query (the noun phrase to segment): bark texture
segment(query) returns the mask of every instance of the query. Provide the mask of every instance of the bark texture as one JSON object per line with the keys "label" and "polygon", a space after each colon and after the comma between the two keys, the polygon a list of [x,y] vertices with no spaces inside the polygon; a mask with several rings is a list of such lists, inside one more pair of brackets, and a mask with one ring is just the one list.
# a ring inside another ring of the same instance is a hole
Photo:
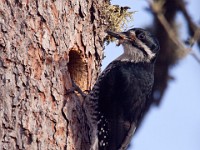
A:
{"label": "bark texture", "polygon": [[99,72],[102,56],[104,32],[104,27],[101,23],[100,16],[104,1],[102,0],[30,0],[0,0],[0,117],[0,149],[54,149],[81,150],[88,149],[89,145],[89,140],[87,131],[87,127],[84,122],[84,116],[82,110],[80,98],[75,94],[65,94],[67,90],[71,88],[71,78],[84,90],[88,90],[93,84]]}

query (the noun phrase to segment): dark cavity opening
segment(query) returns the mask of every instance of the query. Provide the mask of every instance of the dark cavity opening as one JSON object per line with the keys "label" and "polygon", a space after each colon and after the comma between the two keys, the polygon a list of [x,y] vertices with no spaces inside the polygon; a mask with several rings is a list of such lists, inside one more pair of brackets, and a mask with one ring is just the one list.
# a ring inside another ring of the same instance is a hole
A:
{"label": "dark cavity opening", "polygon": [[72,80],[83,90],[87,90],[88,85],[87,84],[87,65],[84,61],[79,52],[75,51],[76,50],[71,50],[69,53],[69,58],[68,69]]}

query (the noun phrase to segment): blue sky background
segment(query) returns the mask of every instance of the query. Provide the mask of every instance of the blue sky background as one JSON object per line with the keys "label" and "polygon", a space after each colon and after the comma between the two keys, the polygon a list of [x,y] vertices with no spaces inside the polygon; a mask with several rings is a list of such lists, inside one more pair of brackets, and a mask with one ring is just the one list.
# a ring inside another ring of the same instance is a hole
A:
{"label": "blue sky background", "polygon": [[[187,57],[183,59],[171,70],[171,75],[176,79],[170,82],[167,90],[164,96],[164,99],[159,107],[152,107],[142,125],[142,126],[133,139],[131,146],[128,150],[200,150],[200,65],[190,54]],[[143,9],[148,6],[147,1],[143,0],[129,0],[125,1],[115,0],[111,0],[112,4],[131,7],[131,11],[138,11],[134,15],[134,21],[130,23],[130,27],[145,27],[152,24],[152,16]],[[106,57],[103,61],[103,69],[113,60],[117,57],[122,53],[122,47],[116,47],[114,42],[106,46],[105,53]],[[187,0],[188,2],[187,7],[194,21],[198,23],[200,22],[200,0]],[[178,15],[177,20],[181,27],[180,34],[183,40],[187,38],[185,22],[183,20],[182,15]],[[198,52],[198,48],[194,47],[194,51]]]}

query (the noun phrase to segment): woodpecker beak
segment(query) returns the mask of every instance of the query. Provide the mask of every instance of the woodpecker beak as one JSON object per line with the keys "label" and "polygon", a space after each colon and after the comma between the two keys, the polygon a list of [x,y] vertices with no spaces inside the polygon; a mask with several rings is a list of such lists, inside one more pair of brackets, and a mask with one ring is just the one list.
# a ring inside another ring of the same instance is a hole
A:
{"label": "woodpecker beak", "polygon": [[118,43],[117,46],[118,46],[123,43],[125,43],[123,42],[130,39],[128,38],[126,32],[116,32],[110,31],[106,31],[108,35],[109,35],[118,39]]}
{"label": "woodpecker beak", "polygon": [[131,34],[127,35],[127,32],[120,32],[106,31],[108,35],[109,35],[118,39],[119,41],[117,45],[118,45],[118,46],[126,41],[128,41],[132,42],[136,40],[136,38],[135,34]]}
{"label": "woodpecker beak", "polygon": [[125,33],[126,32],[115,32],[111,31],[107,31],[106,30],[107,34],[120,40],[121,38],[121,40],[126,39],[127,39],[127,37]]}

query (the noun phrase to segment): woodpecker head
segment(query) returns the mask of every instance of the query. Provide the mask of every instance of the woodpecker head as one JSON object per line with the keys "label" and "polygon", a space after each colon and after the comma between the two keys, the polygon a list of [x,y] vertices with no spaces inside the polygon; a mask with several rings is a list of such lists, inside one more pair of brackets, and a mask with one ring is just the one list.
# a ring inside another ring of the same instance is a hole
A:
{"label": "woodpecker head", "polygon": [[107,31],[108,34],[118,39],[119,40],[119,44],[122,44],[124,48],[124,52],[121,56],[116,59],[122,61],[141,62],[154,62],[154,60],[155,60],[159,50],[159,44],[157,39],[149,32],[143,29],[139,28],[134,28],[124,32],[117,32]]}

